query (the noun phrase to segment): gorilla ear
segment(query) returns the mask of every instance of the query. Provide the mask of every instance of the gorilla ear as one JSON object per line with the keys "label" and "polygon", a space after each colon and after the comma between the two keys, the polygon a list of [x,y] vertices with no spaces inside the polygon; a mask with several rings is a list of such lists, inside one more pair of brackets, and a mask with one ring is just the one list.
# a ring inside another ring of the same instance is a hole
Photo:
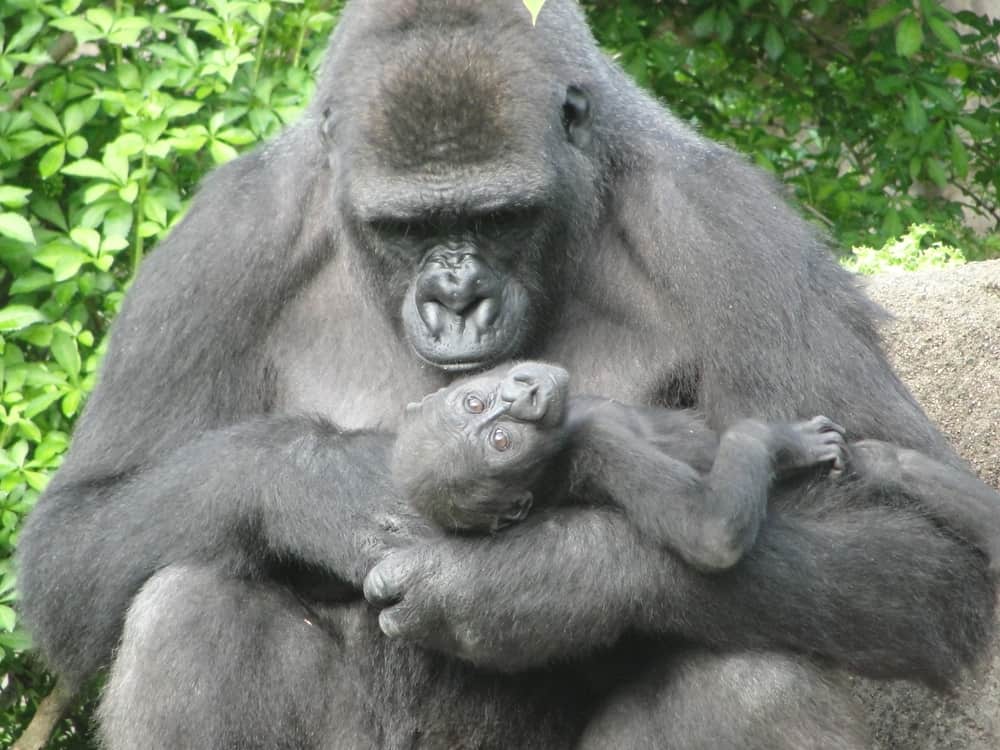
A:
{"label": "gorilla ear", "polygon": [[580,148],[586,148],[590,142],[591,107],[589,98],[583,89],[572,84],[567,88],[565,101],[563,105],[562,120],[570,142]]}

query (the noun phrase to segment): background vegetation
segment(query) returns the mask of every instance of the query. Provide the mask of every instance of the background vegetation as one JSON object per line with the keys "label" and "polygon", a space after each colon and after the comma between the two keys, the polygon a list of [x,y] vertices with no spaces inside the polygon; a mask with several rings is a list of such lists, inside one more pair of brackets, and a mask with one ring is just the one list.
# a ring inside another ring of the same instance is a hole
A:
{"label": "background vegetation", "polygon": [[[336,0],[106,0],[4,0],[0,5],[0,747],[11,745],[52,683],[26,651],[29,640],[17,622],[11,555],[19,526],[65,451],[72,423],[94,381],[109,324],[140,261],[179,218],[201,175],[294,120],[311,94],[314,72],[341,3]],[[737,0],[670,2],[627,0],[586,3],[600,41],[636,77],[707,134],[743,151],[788,182],[809,217],[828,228],[841,247],[864,246],[850,259],[859,270],[917,266],[999,255],[1000,185],[998,22],[968,14],[954,15],[934,0]],[[52,747],[90,747],[84,709],[63,723]]]}

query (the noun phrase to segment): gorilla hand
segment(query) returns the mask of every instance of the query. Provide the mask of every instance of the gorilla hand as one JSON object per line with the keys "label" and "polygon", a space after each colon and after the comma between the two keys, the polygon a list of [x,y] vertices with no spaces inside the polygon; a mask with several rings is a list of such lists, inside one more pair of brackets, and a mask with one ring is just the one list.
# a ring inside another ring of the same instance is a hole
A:
{"label": "gorilla hand", "polygon": [[522,524],[496,536],[473,538],[444,536],[395,550],[371,570],[364,583],[365,598],[382,611],[378,620],[385,635],[451,654],[480,666],[505,671],[523,670],[612,643],[636,621],[636,602],[643,599],[634,588],[646,585],[639,571],[651,564],[627,519],[613,511],[575,508],[543,509]]}

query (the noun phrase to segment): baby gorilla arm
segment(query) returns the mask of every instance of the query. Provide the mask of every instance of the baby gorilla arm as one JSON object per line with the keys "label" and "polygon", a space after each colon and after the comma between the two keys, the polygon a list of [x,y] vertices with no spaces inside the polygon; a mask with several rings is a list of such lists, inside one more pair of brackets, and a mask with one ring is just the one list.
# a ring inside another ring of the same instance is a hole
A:
{"label": "baby gorilla arm", "polygon": [[[765,514],[773,480],[827,463],[839,470],[845,461],[842,429],[824,417],[790,425],[743,421],[723,433],[715,456],[695,456],[688,445],[682,454],[693,458],[695,464],[713,463],[706,474],[650,441],[635,439],[639,435],[670,432],[668,444],[688,440],[698,446],[696,435],[705,432],[701,418],[693,414],[665,410],[635,409],[608,401],[607,405],[588,409],[584,420],[573,420],[572,465],[573,493],[586,497],[603,496],[622,509],[641,533],[671,550],[697,569],[708,572],[729,569],[754,545]],[[701,442],[702,450],[710,453],[710,447]]]}

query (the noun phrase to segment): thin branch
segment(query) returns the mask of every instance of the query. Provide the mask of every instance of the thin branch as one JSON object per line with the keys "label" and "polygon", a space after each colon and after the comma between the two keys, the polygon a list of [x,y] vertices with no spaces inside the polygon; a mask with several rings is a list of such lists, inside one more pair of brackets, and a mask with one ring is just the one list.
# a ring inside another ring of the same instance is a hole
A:
{"label": "thin branch", "polygon": [[76,696],[68,689],[63,687],[62,683],[58,681],[50,694],[40,702],[34,716],[22,735],[14,744],[11,750],[44,750],[56,726],[59,722],[73,706]]}

